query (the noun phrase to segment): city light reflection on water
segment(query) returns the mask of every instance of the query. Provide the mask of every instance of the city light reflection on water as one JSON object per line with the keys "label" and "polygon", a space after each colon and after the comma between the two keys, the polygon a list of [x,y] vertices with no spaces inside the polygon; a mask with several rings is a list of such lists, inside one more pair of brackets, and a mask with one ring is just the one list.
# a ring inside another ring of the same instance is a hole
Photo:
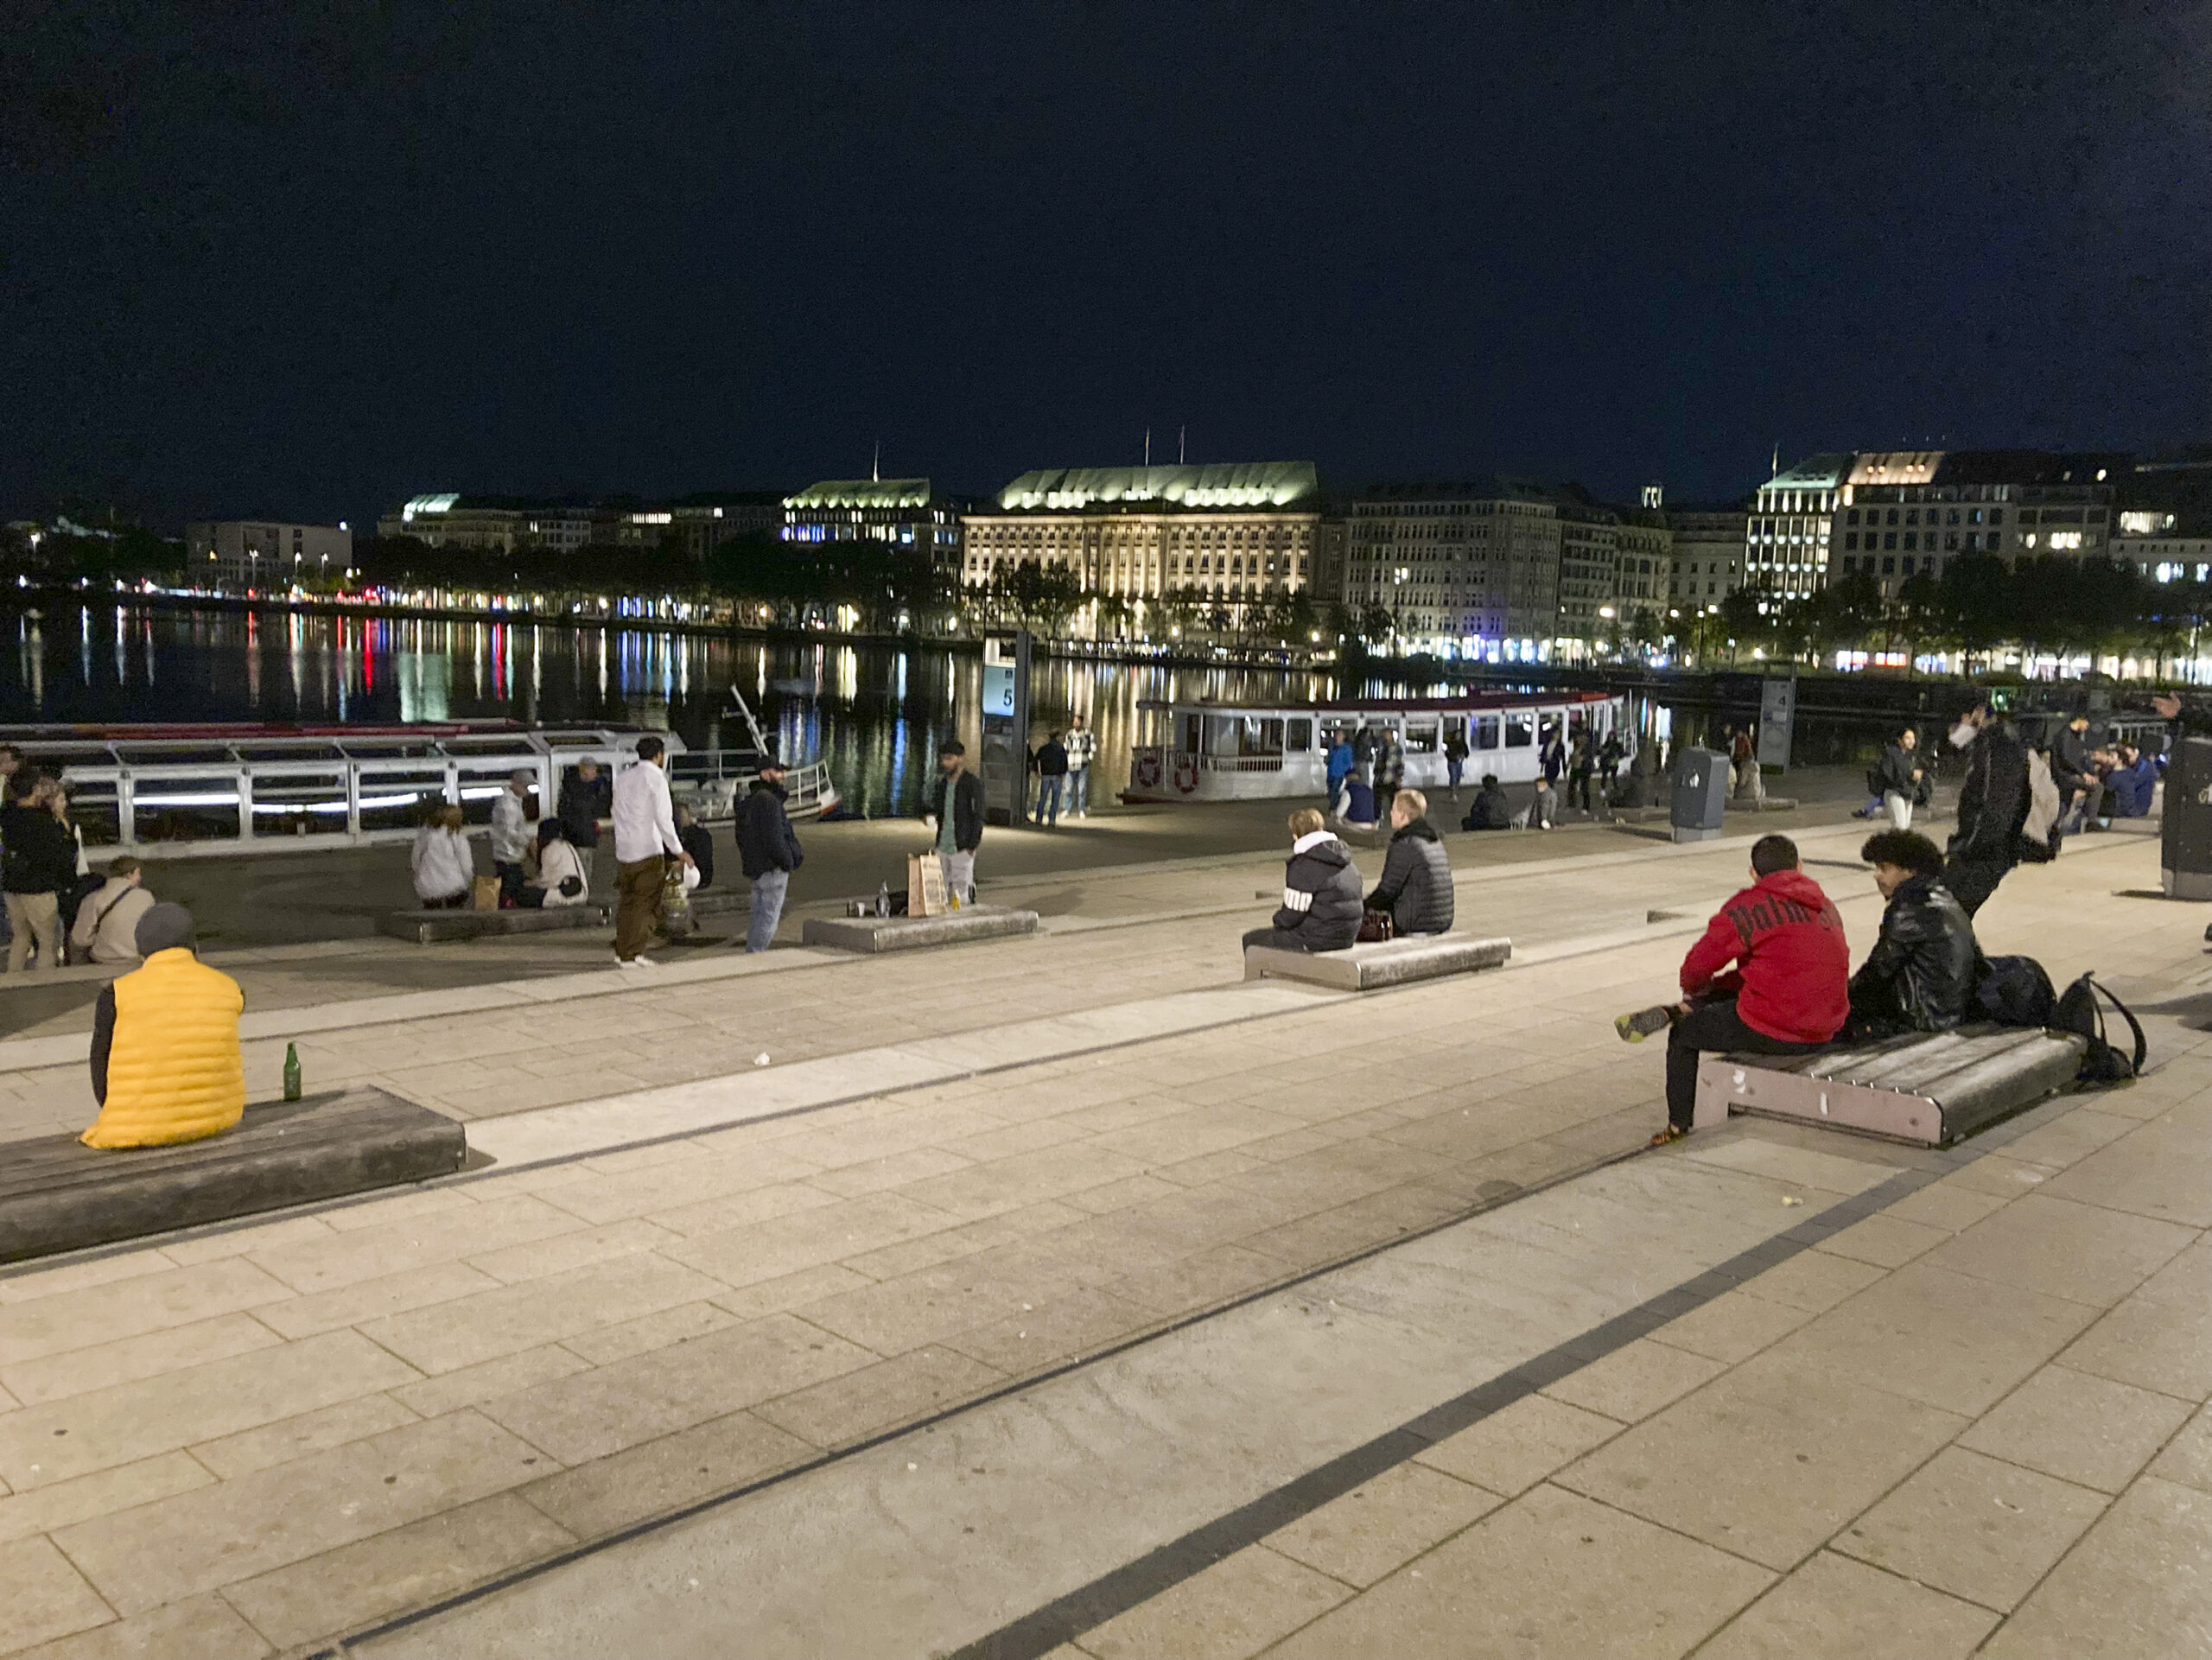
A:
{"label": "city light reflection on water", "polygon": [[[526,722],[601,722],[671,729],[693,746],[747,742],[725,690],[737,684],[786,759],[825,758],[848,809],[872,816],[914,811],[943,737],[977,742],[979,661],[972,652],[734,639],[630,626],[585,628],[385,618],[180,610],[106,603],[15,614],[18,652],[0,662],[0,722],[250,722],[346,724],[508,719]],[[1033,696],[1040,728],[1082,709],[1100,735],[1099,788],[1107,793],[1126,779],[1137,699],[1176,695],[1307,699],[1335,695],[1331,676],[1285,671],[1054,662],[1039,667]],[[93,633],[114,632],[113,655],[91,650]]]}

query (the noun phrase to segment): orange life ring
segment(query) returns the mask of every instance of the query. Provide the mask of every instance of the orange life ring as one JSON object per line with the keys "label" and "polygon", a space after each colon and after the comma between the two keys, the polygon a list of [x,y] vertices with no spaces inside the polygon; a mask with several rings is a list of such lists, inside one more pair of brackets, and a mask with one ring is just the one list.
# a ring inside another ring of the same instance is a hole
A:
{"label": "orange life ring", "polygon": [[1183,793],[1188,794],[1195,792],[1198,773],[1195,756],[1183,756],[1178,758],[1174,767],[1173,781],[1176,788]]}
{"label": "orange life ring", "polygon": [[1135,765],[1133,781],[1137,788],[1146,790],[1157,788],[1160,779],[1160,762],[1157,753],[1139,755]]}

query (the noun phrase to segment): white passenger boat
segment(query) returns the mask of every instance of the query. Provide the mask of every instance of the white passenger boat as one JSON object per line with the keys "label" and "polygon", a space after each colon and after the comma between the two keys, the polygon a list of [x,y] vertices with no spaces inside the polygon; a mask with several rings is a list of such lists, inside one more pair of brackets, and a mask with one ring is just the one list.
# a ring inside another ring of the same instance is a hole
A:
{"label": "white passenger boat", "polygon": [[1138,730],[1126,801],[1141,802],[1319,797],[1326,792],[1326,754],[1338,734],[1394,730],[1403,746],[1405,785],[1423,789],[1441,788],[1448,783],[1445,748],[1456,737],[1470,747],[1463,774],[1470,782],[1493,773],[1505,784],[1530,782],[1538,775],[1541,743],[1554,729],[1569,744],[1586,732],[1595,747],[1617,732],[1630,754],[1637,743],[1624,695],[1592,691],[1511,692],[1477,692],[1452,699],[1363,699],[1301,704],[1226,703],[1203,700],[1142,700],[1138,706]]}
{"label": "white passenger boat", "polygon": [[[472,830],[487,824],[492,805],[518,770],[532,773],[542,807],[557,802],[560,784],[580,760],[594,760],[611,776],[635,761],[639,728],[585,726],[528,727],[505,722],[291,727],[248,723],[0,727],[0,741],[15,745],[32,765],[64,780],[73,817],[88,847],[162,857],[282,852],[410,840],[430,806],[458,803]],[[752,749],[694,750],[665,732],[671,793],[705,821],[728,817],[756,772],[764,744],[755,726]],[[813,760],[788,769],[786,812],[794,818],[817,817],[837,804],[825,764]]]}

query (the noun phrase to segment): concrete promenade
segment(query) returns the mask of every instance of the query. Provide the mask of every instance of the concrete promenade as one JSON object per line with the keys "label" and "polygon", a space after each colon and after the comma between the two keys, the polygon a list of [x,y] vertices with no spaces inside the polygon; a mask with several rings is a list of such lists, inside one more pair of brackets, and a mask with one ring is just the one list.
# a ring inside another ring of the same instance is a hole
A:
{"label": "concrete promenade", "polygon": [[[2033,951],[2060,980],[2094,966],[2149,1015],[2158,1071],[2126,1090],[2066,1097],[1944,1154],[1745,1121],[1655,1154],[1660,1050],[1618,1044],[1609,1017],[1659,992],[1712,905],[1740,883],[1748,837],[1685,849],[1600,830],[1453,841],[1462,925],[1516,938],[1512,968],[1366,997],[1236,980],[1235,936],[1265,915],[1279,861],[1247,855],[1037,878],[991,894],[1046,913],[1039,936],[907,957],[677,953],[650,981],[596,968],[591,945],[273,950],[244,964],[257,1093],[294,1040],[314,1087],[367,1078],[465,1118],[487,1164],[431,1186],[0,1275],[0,1653],[57,1657],[467,1656],[1967,1655],[2195,1655],[2212,1648],[2212,996],[2201,907],[2157,901],[2154,841],[2088,837],[2054,867],[2017,872],[1982,915],[1988,949]],[[0,1138],[83,1123],[82,1018],[60,1010],[0,1044]],[[1878,913],[1852,823],[1800,836],[1862,953]]]}

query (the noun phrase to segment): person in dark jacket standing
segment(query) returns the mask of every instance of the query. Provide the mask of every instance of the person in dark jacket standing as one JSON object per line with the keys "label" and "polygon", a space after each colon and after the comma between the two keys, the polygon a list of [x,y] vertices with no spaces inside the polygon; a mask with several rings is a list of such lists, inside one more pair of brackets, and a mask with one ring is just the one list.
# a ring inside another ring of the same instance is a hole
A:
{"label": "person in dark jacket standing", "polygon": [[1071,760],[1058,730],[1053,730],[1036,753],[1035,767],[1039,776],[1036,820],[1044,826],[1056,828]]}
{"label": "person in dark jacket standing", "polygon": [[1948,845],[1943,882],[1968,917],[1974,917],[2020,857],[2021,831],[2030,807],[2027,751],[2012,728],[1984,700],[1967,709],[1949,733],[1949,742],[1966,754],[1966,769],[1958,802],[1957,827]]}
{"label": "person in dark jacket standing", "polygon": [[2078,797],[2082,796],[2096,773],[2093,747],[2088,739],[2089,719],[2086,713],[2077,711],[2051,738],[2050,760],[2053,779],[2060,797],[2060,828],[2068,832],[2078,827],[2072,811]]}
{"label": "person in dark jacket standing", "polygon": [[1286,869],[1282,903],[1268,926],[1244,934],[1243,945],[1313,952],[1344,949],[1356,943],[1363,913],[1360,875],[1344,844],[1324,827],[1321,814],[1312,809],[1302,809],[1289,815],[1288,825],[1294,840]]}
{"label": "person in dark jacket standing", "polygon": [[1559,728],[1554,724],[1545,729],[1539,752],[1539,763],[1543,778],[1555,792],[1567,770],[1568,758],[1567,748]]}
{"label": "person in dark jacket standing", "polygon": [[596,762],[585,759],[561,782],[556,811],[567,839],[577,855],[588,889],[592,876],[594,854],[600,840],[599,820],[612,815],[611,784],[603,779]]}
{"label": "person in dark jacket standing", "polygon": [[785,899],[790,875],[803,864],[803,852],[785,811],[785,770],[779,760],[766,757],[740,811],[736,836],[743,872],[752,882],[751,907],[745,946],[748,954],[766,951],[772,944]]}
{"label": "person in dark jacket standing", "polygon": [[1574,738],[1570,754],[1567,798],[1569,805],[1580,808],[1584,813],[1592,813],[1592,785],[1596,762],[1590,739],[1586,733]]}
{"label": "person in dark jacket standing", "polygon": [[1752,885],[1728,900],[1685,957],[1680,974],[1684,1001],[1618,1017],[1616,1030],[1630,1042],[1670,1027],[1667,1069],[1668,1126],[1652,1137],[1653,1146],[1681,1138],[1692,1127],[1700,1052],[1800,1055],[1826,1044],[1843,1027],[1850,1013],[1848,949],[1840,913],[1816,883],[1802,871],[1796,845],[1784,836],[1759,837],[1751,849]]}
{"label": "person in dark jacket standing", "polygon": [[1423,792],[1410,789],[1399,791],[1389,812],[1393,833],[1381,879],[1363,902],[1363,909],[1388,913],[1392,918],[1394,936],[1442,933],[1452,928],[1455,913],[1455,899],[1448,859],[1438,833],[1425,817],[1427,802]]}
{"label": "person in dark jacket standing", "polygon": [[1860,856],[1874,867],[1876,886],[1887,901],[1876,944],[1849,984],[1853,1032],[1871,1036],[1952,1029],[1966,1019],[1975,986],[1980,956],[1971,921],[1941,881],[1944,855],[1928,837],[1916,833],[1892,829],[1868,838]]}
{"label": "person in dark jacket standing", "polygon": [[1384,728],[1376,737],[1372,785],[1376,818],[1383,818],[1404,779],[1405,757],[1402,737],[1395,728]]}
{"label": "person in dark jacket standing", "polygon": [[1496,775],[1485,773],[1483,777],[1476,796],[1462,826],[1465,830],[1503,830],[1511,827],[1512,813],[1508,796]]}
{"label": "person in dark jacket standing", "polygon": [[12,779],[18,790],[13,803],[0,808],[0,889],[4,889],[5,909],[11,928],[6,966],[10,973],[60,967],[60,894],[75,883],[75,843],[59,813],[60,785],[53,779],[24,771]]}
{"label": "person in dark jacket standing", "polygon": [[947,741],[938,750],[940,772],[925,795],[923,818],[935,836],[934,848],[942,858],[947,894],[963,903],[974,902],[974,863],[983,830],[982,789],[980,779],[964,768],[964,746],[957,741]]}
{"label": "person in dark jacket standing", "polygon": [[1917,738],[1916,731],[1907,727],[1885,747],[1875,773],[1881,798],[1895,831],[1910,830],[1911,816],[1923,773],[1916,754]]}
{"label": "person in dark jacket standing", "polygon": [[1465,765],[1470,755],[1471,751],[1461,729],[1455,729],[1445,743],[1443,751],[1446,760],[1450,798],[1454,803],[1458,800]]}

